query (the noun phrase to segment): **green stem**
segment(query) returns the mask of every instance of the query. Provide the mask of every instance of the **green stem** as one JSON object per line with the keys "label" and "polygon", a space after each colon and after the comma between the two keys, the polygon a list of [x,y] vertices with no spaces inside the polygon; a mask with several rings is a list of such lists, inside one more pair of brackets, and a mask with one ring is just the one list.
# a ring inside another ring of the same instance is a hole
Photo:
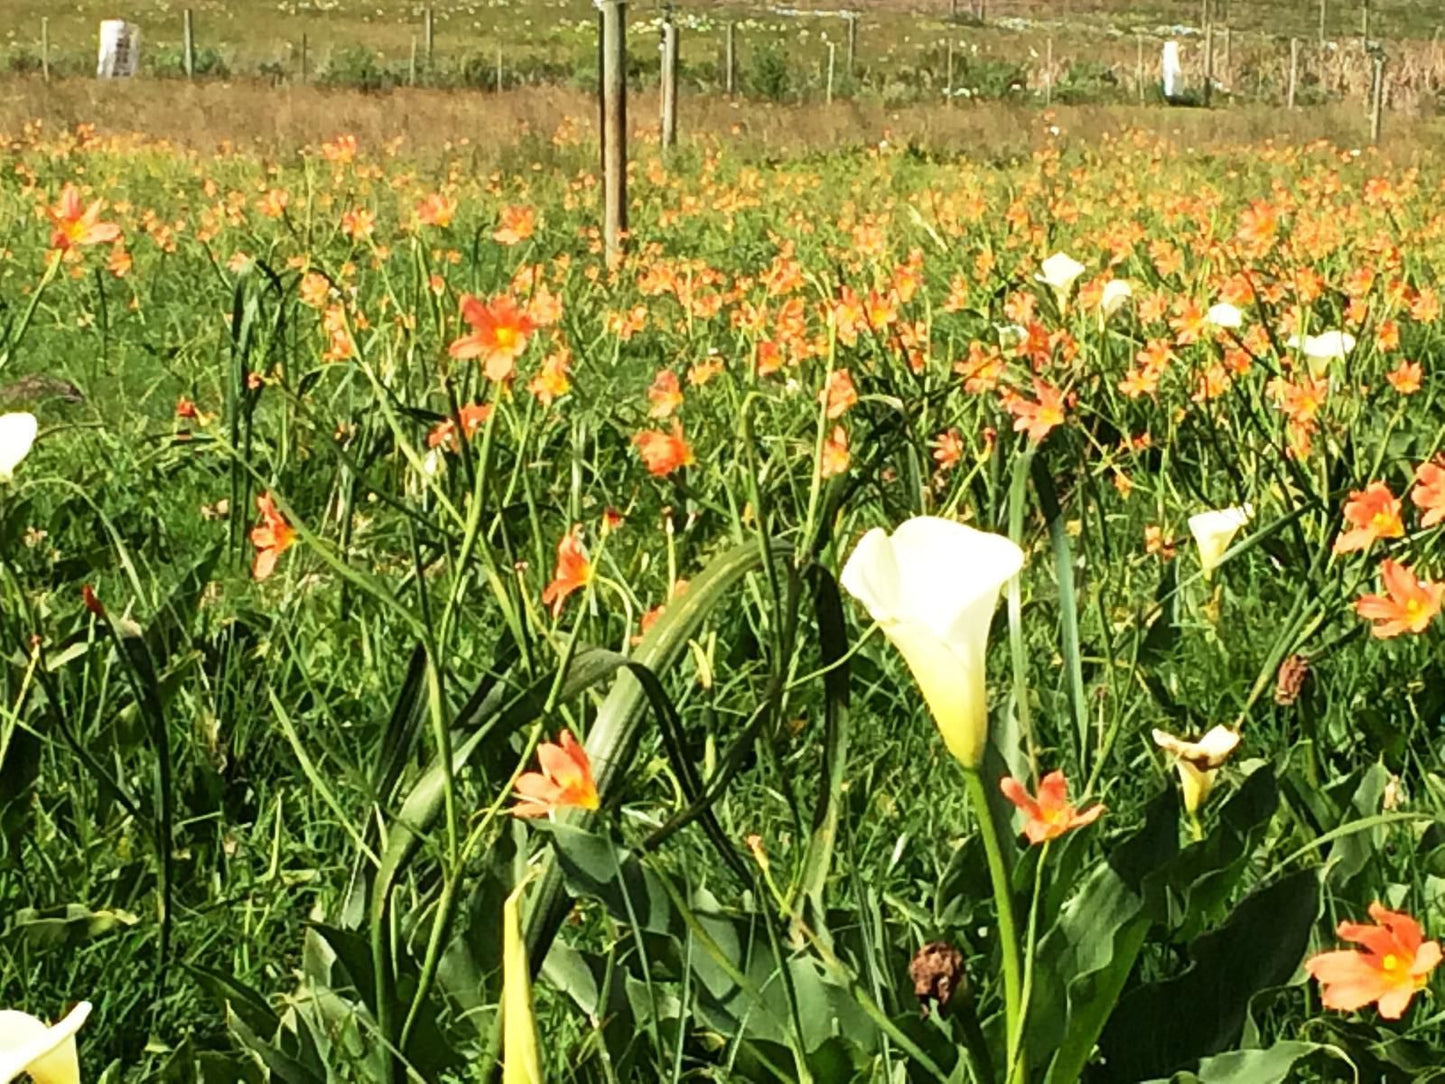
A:
{"label": "green stem", "polygon": [[982,774],[976,770],[966,770],[964,774],[969,798],[978,818],[995,899],[1001,953],[1003,962],[1006,1033],[1008,1039],[1007,1064],[1016,1068],[1012,1079],[1027,1079],[1023,1059],[1016,1048],[1020,1037],[1017,1032],[1022,1004],[1022,983],[1020,957],[1010,877],[1004,858],[1000,839]]}

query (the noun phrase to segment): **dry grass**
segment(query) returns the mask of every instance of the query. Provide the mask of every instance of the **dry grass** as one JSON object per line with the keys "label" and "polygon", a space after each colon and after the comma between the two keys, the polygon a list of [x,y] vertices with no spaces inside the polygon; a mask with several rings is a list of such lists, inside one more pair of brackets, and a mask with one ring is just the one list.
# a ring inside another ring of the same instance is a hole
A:
{"label": "dry grass", "polygon": [[[477,164],[519,164],[547,158],[555,132],[570,129],[583,141],[591,140],[596,103],[590,96],[560,88],[528,89],[501,94],[408,90],[379,95],[304,87],[274,88],[256,81],[191,84],[144,82],[102,84],[87,80],[58,81],[48,86],[34,77],[0,79],[0,131],[13,133],[35,119],[54,129],[92,123],[104,134],[136,133],[206,152],[224,143],[268,153],[284,153],[348,131],[373,148],[403,134],[408,153],[426,154],[468,148]],[[1346,146],[1363,144],[1367,127],[1357,103],[1294,111],[1252,106],[1210,110],[1135,106],[1060,106],[1046,114],[1031,106],[993,103],[915,106],[889,110],[875,103],[785,106],[695,96],[683,102],[682,117],[685,138],[725,142],[747,156],[786,156],[827,151],[889,138],[894,144],[915,144],[933,153],[1002,159],[1029,152],[1048,123],[1058,124],[1074,138],[1103,139],[1130,128],[1159,133],[1186,149],[1272,141],[1284,144],[1326,138]],[[1387,151],[1405,159],[1439,135],[1441,126],[1432,120],[1392,114],[1387,124]],[[642,93],[632,103],[639,157],[656,137],[656,98]]]}

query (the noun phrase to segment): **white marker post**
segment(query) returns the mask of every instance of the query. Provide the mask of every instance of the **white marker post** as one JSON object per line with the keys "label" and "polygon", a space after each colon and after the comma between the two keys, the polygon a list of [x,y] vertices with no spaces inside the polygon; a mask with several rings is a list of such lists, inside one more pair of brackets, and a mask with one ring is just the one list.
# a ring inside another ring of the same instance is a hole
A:
{"label": "white marker post", "polygon": [[1179,98],[1183,91],[1183,75],[1178,42],[1170,40],[1164,43],[1161,61],[1163,95],[1166,100],[1173,101]]}
{"label": "white marker post", "polygon": [[100,23],[97,77],[102,79],[135,77],[139,69],[141,32],[138,26],[122,20],[106,20]]}

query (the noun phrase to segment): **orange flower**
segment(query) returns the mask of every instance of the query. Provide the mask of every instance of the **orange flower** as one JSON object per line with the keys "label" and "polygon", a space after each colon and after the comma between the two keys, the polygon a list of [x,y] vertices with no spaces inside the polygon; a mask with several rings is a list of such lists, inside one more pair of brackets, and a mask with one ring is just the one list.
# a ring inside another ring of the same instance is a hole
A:
{"label": "orange flower", "polygon": [[964,449],[964,445],[959,432],[957,428],[952,428],[940,434],[933,443],[933,458],[938,463],[940,470],[950,470],[958,463],[962,456]]}
{"label": "orange flower", "polygon": [[1413,395],[1422,388],[1423,372],[1422,366],[1416,362],[1412,362],[1407,359],[1402,359],[1393,370],[1386,373],[1386,378],[1395,391],[1402,395]]}
{"label": "orange flower", "polygon": [[1399,501],[1391,492],[1388,486],[1381,482],[1372,482],[1362,491],[1353,491],[1344,509],[1344,517],[1354,528],[1339,535],[1334,545],[1334,553],[1339,554],[1368,548],[1379,538],[1400,538],[1404,533]]}
{"label": "orange flower", "polygon": [[682,467],[692,465],[695,461],[692,448],[684,438],[681,423],[674,419],[671,434],[657,430],[647,430],[636,435],[634,441],[650,474],[660,477],[665,476]]}
{"label": "orange flower", "polygon": [[1030,441],[1041,442],[1053,428],[1065,422],[1065,410],[1061,391],[1035,376],[1033,383],[1035,393],[1038,398],[1037,402],[1018,397],[1011,398],[1006,404],[1009,412],[1015,415],[1014,431],[1027,431]]}
{"label": "orange flower", "polygon": [[1000,788],[1005,797],[1017,807],[1025,818],[1025,833],[1030,843],[1037,844],[1058,838],[1068,831],[1090,824],[1104,812],[1104,806],[1098,803],[1080,814],[1067,800],[1067,782],[1062,770],[1055,770],[1044,777],[1039,784],[1037,800],[1028,794],[1022,783],[1011,777],[1000,779]]}
{"label": "orange flower", "polygon": [[823,394],[826,417],[831,420],[839,418],[858,402],[858,396],[850,372],[846,369],[838,369],[829,374]]}
{"label": "orange flower", "polygon": [[1420,525],[1424,528],[1432,527],[1445,520],[1445,461],[1421,463],[1416,469],[1415,484],[1410,495],[1412,501],[1421,512]]}
{"label": "orange flower", "polygon": [[1376,926],[1343,922],[1337,928],[1337,937],[1363,945],[1363,950],[1337,950],[1317,954],[1305,962],[1306,971],[1320,983],[1323,1006],[1350,1013],[1376,1002],[1381,1018],[1400,1019],[1416,992],[1426,987],[1430,973],[1441,961],[1442,951],[1437,941],[1425,941],[1420,925],[1409,915],[1389,911],[1377,902],[1371,904],[1368,911]]}
{"label": "orange flower", "polygon": [[648,397],[652,405],[649,410],[649,417],[663,419],[671,416],[677,409],[683,405],[684,399],[677,376],[671,370],[660,370],[656,375],[654,381],[648,391]]}
{"label": "orange flower", "polygon": [[567,394],[571,387],[570,379],[571,353],[567,348],[562,347],[544,359],[538,372],[528,384],[528,390],[545,406],[550,406],[553,400]]}
{"label": "orange flower", "polygon": [[445,229],[451,225],[458,207],[456,200],[440,193],[432,193],[421,200],[417,207],[418,220],[423,224]]}
{"label": "orange flower", "polygon": [[851,460],[847,432],[841,425],[837,425],[823,443],[820,462],[820,476],[826,479],[845,472],[849,467]]}
{"label": "orange flower", "polygon": [[258,581],[264,580],[272,574],[280,557],[296,540],[296,532],[276,507],[270,493],[261,493],[256,499],[256,506],[264,522],[250,531],[250,540],[257,551],[253,566],[253,578]]}
{"label": "orange flower", "polygon": [[53,250],[68,251],[77,247],[112,243],[120,237],[120,227],[113,223],[103,223],[98,220],[105,202],[98,200],[83,208],[79,191],[73,184],[66,184],[56,205],[46,210],[53,226],[50,245]]}
{"label": "orange flower", "polygon": [[535,209],[525,206],[507,206],[502,211],[500,225],[493,235],[493,239],[503,245],[512,246],[528,239],[533,235],[536,225]]}
{"label": "orange flower", "polygon": [[457,419],[447,418],[440,422],[428,433],[427,444],[429,448],[443,446],[450,451],[458,451],[460,446],[457,439],[458,427],[463,438],[470,441],[477,431],[489,419],[491,412],[490,405],[471,403],[459,408]]}
{"label": "orange flower", "polygon": [[1381,562],[1381,575],[1386,595],[1365,595],[1356,600],[1355,608],[1360,617],[1375,622],[1371,631],[1376,638],[1391,638],[1407,633],[1422,634],[1440,611],[1445,597],[1445,583],[1419,580],[1412,570],[1389,559]]}
{"label": "orange flower", "polygon": [[542,604],[551,606],[554,619],[560,614],[566,599],[573,592],[586,586],[592,580],[593,570],[581,541],[581,526],[575,526],[558,543],[556,565],[553,578],[543,591]]}
{"label": "orange flower", "polygon": [[195,403],[183,394],[178,398],[175,410],[176,419],[195,420],[199,418],[199,412]]}
{"label": "orange flower", "polygon": [[538,762],[542,771],[523,773],[517,778],[514,789],[520,800],[511,810],[514,815],[524,817],[541,817],[565,808],[578,808],[592,812],[599,808],[600,799],[586,752],[573,738],[570,731],[562,730],[559,744],[543,742],[538,745]]}
{"label": "orange flower", "polygon": [[367,239],[374,233],[376,216],[371,210],[363,208],[349,210],[343,213],[340,223],[341,232],[351,240],[356,241]]}
{"label": "orange flower", "polygon": [[535,323],[509,295],[502,295],[485,302],[470,294],[463,294],[460,304],[461,316],[474,330],[450,344],[449,355],[457,359],[479,358],[483,360],[486,375],[490,380],[501,381],[511,378],[515,360],[526,350],[531,333],[535,330]]}

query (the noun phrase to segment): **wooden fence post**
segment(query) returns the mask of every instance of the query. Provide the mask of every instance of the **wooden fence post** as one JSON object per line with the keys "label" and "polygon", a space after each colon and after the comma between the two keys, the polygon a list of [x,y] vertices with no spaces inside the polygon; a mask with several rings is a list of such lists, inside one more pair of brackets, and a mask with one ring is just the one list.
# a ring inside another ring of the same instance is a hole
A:
{"label": "wooden fence post", "polygon": [[1232,94],[1234,90],[1232,56],[1232,27],[1226,25],[1224,32],[1224,70],[1223,81],[1227,90]]}
{"label": "wooden fence post", "polygon": [[835,42],[829,41],[827,45],[828,52],[827,57],[825,93],[825,101],[827,105],[832,105],[835,72],[836,46]]}
{"label": "wooden fence post", "polygon": [[848,21],[848,31],[846,61],[846,69],[850,80],[855,76],[856,53],[857,49],[859,14],[851,11],[847,17]]}
{"label": "wooden fence post", "polygon": [[725,85],[727,95],[733,95],[736,91],[736,60],[735,25],[734,21],[729,21],[726,28],[725,47]]}
{"label": "wooden fence post", "polygon": [[1299,44],[1299,38],[1292,37],[1290,43],[1290,61],[1288,85],[1287,108],[1291,110],[1295,109],[1298,78]]}
{"label": "wooden fence post", "polygon": [[1136,34],[1136,85],[1139,104],[1144,104],[1146,97],[1144,78],[1144,43],[1142,34]]}
{"label": "wooden fence post", "polygon": [[412,87],[416,87],[417,76],[418,40],[414,33],[411,37],[408,71],[408,85]]}
{"label": "wooden fence post", "polygon": [[185,8],[183,14],[183,53],[185,74],[188,79],[193,79],[195,66],[194,37],[193,15],[191,8]]}
{"label": "wooden fence post", "polygon": [[[1204,30],[1203,75],[1203,81],[1202,104],[1207,108],[1211,105],[1214,68],[1214,35],[1212,23],[1206,22]],[[1208,15],[1208,0],[1205,0],[1205,7],[1206,19]]]}
{"label": "wooden fence post", "polygon": [[1373,61],[1373,78],[1370,123],[1370,137],[1371,145],[1378,145],[1381,137],[1384,91],[1384,70],[1385,62],[1383,54],[1377,54]]}
{"label": "wooden fence post", "polygon": [[1327,0],[1319,0],[1319,14],[1318,39],[1321,46],[1325,45],[1326,39],[1326,10]]}
{"label": "wooden fence post", "polygon": [[1049,37],[1046,41],[1044,81],[1044,103],[1046,107],[1051,105],[1053,81],[1053,38]]}
{"label": "wooden fence post", "polygon": [[678,28],[669,9],[664,18],[662,48],[661,109],[662,149],[668,151],[675,147],[677,132],[677,86],[679,53]]}
{"label": "wooden fence post", "polygon": [[607,259],[614,260],[621,255],[623,238],[627,228],[627,154],[625,0],[601,0],[602,26],[602,69],[604,177],[604,211],[603,234]]}
{"label": "wooden fence post", "polygon": [[495,71],[496,81],[496,89],[499,93],[502,91],[504,83],[503,48],[500,42],[496,45],[496,67]]}
{"label": "wooden fence post", "polygon": [[300,80],[303,86],[309,81],[309,44],[308,35],[303,31],[300,47]]}
{"label": "wooden fence post", "polygon": [[955,77],[955,43],[950,35],[947,43],[946,78],[946,88],[945,95],[949,106],[955,105],[954,89]]}
{"label": "wooden fence post", "polygon": [[1370,37],[1370,0],[1363,0],[1361,18],[1361,33],[1363,45],[1368,48]]}
{"label": "wooden fence post", "polygon": [[49,46],[48,17],[42,17],[41,36],[41,62],[44,81],[48,83],[50,79]]}

